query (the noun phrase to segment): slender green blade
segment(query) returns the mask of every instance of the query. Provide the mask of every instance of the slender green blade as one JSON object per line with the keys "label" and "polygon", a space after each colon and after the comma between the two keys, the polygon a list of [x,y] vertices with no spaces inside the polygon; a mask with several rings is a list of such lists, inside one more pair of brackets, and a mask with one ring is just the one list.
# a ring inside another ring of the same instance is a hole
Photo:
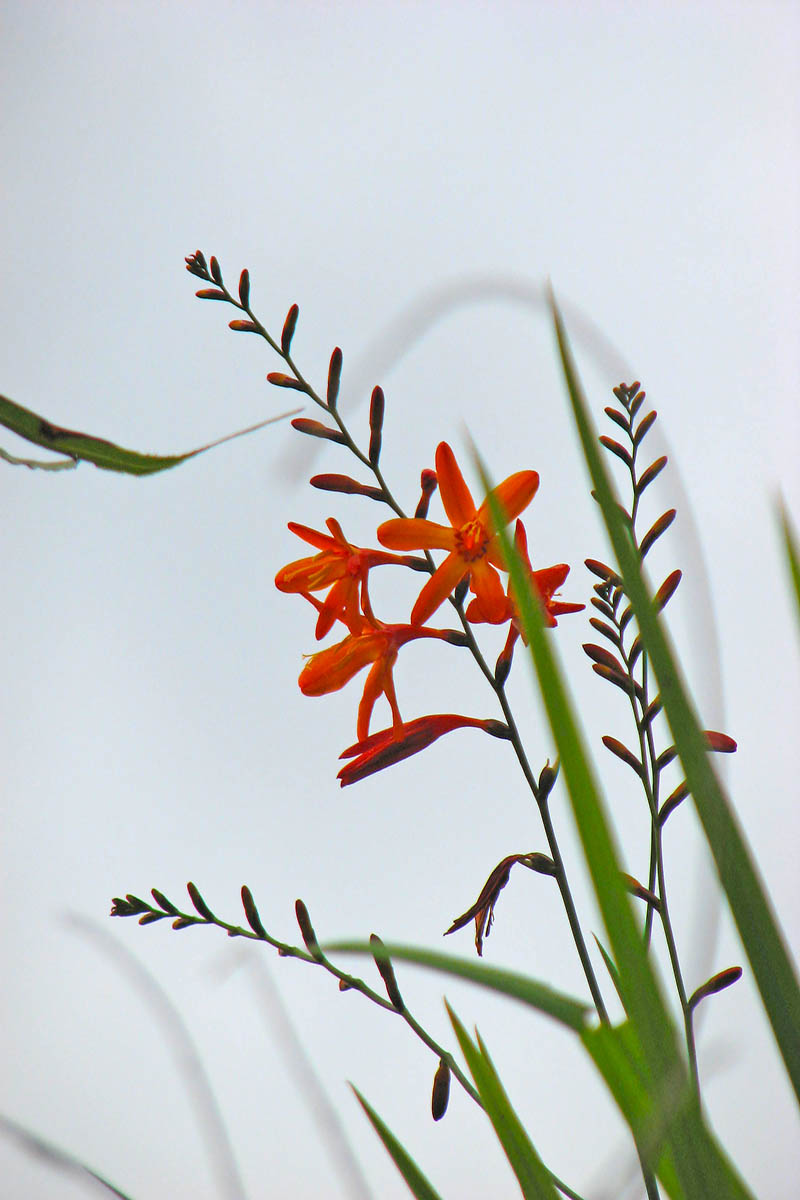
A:
{"label": "slender green blade", "polygon": [[476,1045],[448,1004],[447,1010],[461,1049],[481,1098],[483,1105],[519,1183],[524,1200],[557,1200],[557,1195],[549,1172],[542,1161],[510,1102],[493,1063],[479,1036]]}
{"label": "slender green blade", "polygon": [[[622,578],[658,681],[662,702],[694,802],[789,1076],[800,1102],[800,988],[795,970],[765,888],[737,820],[712,767],[702,731],[673,650],[650,597],[640,569],[639,560],[600,453],[597,440],[558,309],[553,300],[553,315],[564,374],[586,461]],[[623,967],[615,946],[616,961]]]}
{"label": "slender green blade", "polygon": [[[227,441],[248,434],[300,411],[296,409],[227,435],[203,446],[181,454],[164,456],[145,454],[126,449],[104,439],[58,426],[34,412],[0,395],[0,424],[30,442],[61,454],[74,461],[87,461],[102,469],[138,476],[152,474],[174,467]],[[4,453],[2,457],[8,461],[54,469],[51,464],[29,463]]]}
{"label": "slender green blade", "polygon": [[779,514],[786,552],[797,610],[798,620],[800,620],[800,550],[798,546],[798,542],[788,515],[784,507],[779,505]]}
{"label": "slender green blade", "polygon": [[678,1176],[688,1200],[743,1197],[748,1195],[704,1124],[698,1101],[691,1089],[685,1062],[678,1049],[676,1032],[651,965],[640,938],[622,876],[621,862],[575,711],[543,620],[539,600],[504,526],[505,516],[493,496],[490,481],[482,468],[481,472],[511,581],[513,595],[532,658],[551,730],[556,744],[584,854],[618,970],[623,1002],[643,1051],[642,1059],[646,1089],[656,1117],[650,1125],[656,1136],[636,1145],[644,1165],[651,1171],[658,1169],[664,1139],[670,1142]]}
{"label": "slender green blade", "polygon": [[355,1086],[351,1084],[352,1089],[366,1114],[416,1200],[441,1200],[440,1195],[433,1187],[403,1146]]}
{"label": "slender green blade", "polygon": [[[426,949],[388,943],[384,948],[391,960],[403,960],[470,981],[518,1000],[533,1007],[577,1032],[583,1030],[589,1010],[588,1005],[522,974]],[[369,943],[358,941],[344,941],[323,946],[325,952],[373,954],[373,950]]]}

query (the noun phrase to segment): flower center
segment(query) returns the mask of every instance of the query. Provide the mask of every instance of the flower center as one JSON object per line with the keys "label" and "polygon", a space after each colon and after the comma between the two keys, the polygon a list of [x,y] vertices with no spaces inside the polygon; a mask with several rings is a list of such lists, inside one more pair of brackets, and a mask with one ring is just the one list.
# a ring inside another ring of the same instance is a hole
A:
{"label": "flower center", "polygon": [[490,539],[484,525],[475,517],[456,531],[455,537],[459,552],[466,561],[472,562],[484,556]]}

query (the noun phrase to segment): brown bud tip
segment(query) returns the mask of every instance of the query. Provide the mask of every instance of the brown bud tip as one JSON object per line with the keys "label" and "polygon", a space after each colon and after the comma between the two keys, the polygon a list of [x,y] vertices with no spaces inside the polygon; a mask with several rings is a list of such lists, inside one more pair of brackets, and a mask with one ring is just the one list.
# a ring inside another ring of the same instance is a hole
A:
{"label": "brown bud tip", "polygon": [[450,1078],[451,1074],[449,1066],[443,1058],[440,1062],[434,1077],[432,1093],[431,1109],[433,1120],[438,1121],[444,1116],[448,1106],[450,1090]]}
{"label": "brown bud tip", "polygon": [[310,954],[318,961],[322,960],[322,955],[317,938],[306,907],[303,901],[298,899],[295,905],[296,918],[306,947]]}
{"label": "brown bud tip", "polygon": [[689,1000],[689,1008],[693,1009],[699,1002],[708,996],[719,992],[735,983],[742,976],[742,967],[735,966],[726,969],[715,975],[695,990]]}
{"label": "brown bud tip", "polygon": [[299,308],[297,304],[293,304],[289,310],[284,325],[281,336],[281,347],[284,354],[289,354],[299,314]]}
{"label": "brown bud tip", "polygon": [[206,903],[198,889],[194,883],[190,882],[187,885],[187,890],[194,906],[200,915],[209,921],[214,921],[214,915]]}
{"label": "brown bud tip", "polygon": [[540,773],[538,781],[539,797],[540,801],[544,801],[548,797],[554,786],[558,775],[559,767],[558,761],[552,766],[548,760]]}
{"label": "brown bud tip", "polygon": [[382,978],[390,1001],[397,1011],[402,1011],[405,1006],[399,989],[391,962],[384,949],[384,944],[378,935],[372,933],[369,940],[373,951],[373,957],[377,968]]}
{"label": "brown bud tip", "polygon": [[294,389],[294,390],[305,391],[305,386],[292,376],[286,374],[281,372],[270,372],[267,376],[267,381],[271,384],[275,386]]}
{"label": "brown bud tip", "polygon": [[336,406],[339,390],[343,356],[341,349],[337,347],[332,353],[330,361],[327,385],[327,394],[326,398],[329,409],[333,410]]}
{"label": "brown bud tip", "polygon": [[249,305],[250,285],[249,272],[245,268],[241,273],[239,283],[239,297],[241,305],[246,309]]}
{"label": "brown bud tip", "polygon": [[724,733],[706,730],[704,735],[708,748],[713,751],[724,753],[734,753],[737,749],[737,742]]}
{"label": "brown bud tip", "polygon": [[242,902],[246,917],[252,931],[262,938],[266,939],[267,935],[261,920],[250,889],[245,885],[243,885],[241,891]]}

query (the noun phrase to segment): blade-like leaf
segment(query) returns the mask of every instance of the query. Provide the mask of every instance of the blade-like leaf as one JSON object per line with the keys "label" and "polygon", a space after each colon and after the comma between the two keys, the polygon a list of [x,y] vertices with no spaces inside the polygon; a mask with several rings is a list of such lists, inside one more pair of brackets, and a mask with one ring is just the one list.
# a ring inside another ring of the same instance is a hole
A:
{"label": "blade-like leaf", "polygon": [[461,1049],[481,1098],[483,1105],[519,1183],[524,1200],[557,1200],[557,1195],[549,1172],[542,1161],[510,1102],[492,1061],[479,1037],[476,1045],[448,1004],[447,1010]]}
{"label": "blade-like leaf", "polygon": [[441,1200],[439,1193],[435,1190],[403,1146],[355,1086],[351,1084],[352,1090],[416,1200]]}
{"label": "blade-like leaf", "polygon": [[559,313],[553,301],[553,314],[563,369],[575,419],[592,482],[624,582],[626,593],[633,604],[639,628],[659,684],[664,709],[706,837],[795,1093],[800,1102],[800,986],[781,931],[741,829],[711,765],[703,733],[671,645],[650,598],[630,534],[619,514],[616,498],[597,445],[588,410]]}
{"label": "blade-like leaf", "polygon": [[[645,1169],[657,1171],[668,1143],[686,1200],[743,1197],[748,1195],[704,1124],[697,1097],[691,1088],[685,1063],[678,1048],[676,1032],[651,965],[641,941],[623,880],[621,861],[576,715],[543,620],[541,604],[522,561],[502,525],[502,515],[491,501],[491,480],[481,471],[511,579],[512,592],[538,678],[543,701],[557,749],[592,883],[618,968],[623,1001],[642,1050],[646,1094],[655,1115],[650,1127],[661,1140],[638,1141],[638,1129],[632,1129]],[[630,522],[626,520],[627,535],[633,547]]]}
{"label": "blade-like leaf", "polygon": [[126,449],[104,439],[58,426],[34,412],[0,395],[0,424],[30,442],[66,456],[70,459],[90,462],[99,468],[137,476],[153,474],[176,466],[225,442],[248,434],[287,417],[300,410],[296,409],[227,435],[203,446],[181,454],[164,456],[145,454]]}
{"label": "blade-like leaf", "polygon": [[797,539],[787,513],[783,505],[779,505],[779,515],[785,546],[786,553],[797,609],[798,618],[800,621],[800,550],[798,546]]}
{"label": "blade-like leaf", "polygon": [[[473,982],[516,999],[533,1007],[577,1032],[583,1029],[589,1009],[588,1005],[535,980],[516,972],[421,948],[386,943],[382,950],[394,960],[403,960]],[[323,947],[324,952],[373,954],[373,948],[368,942],[358,941],[332,943]]]}

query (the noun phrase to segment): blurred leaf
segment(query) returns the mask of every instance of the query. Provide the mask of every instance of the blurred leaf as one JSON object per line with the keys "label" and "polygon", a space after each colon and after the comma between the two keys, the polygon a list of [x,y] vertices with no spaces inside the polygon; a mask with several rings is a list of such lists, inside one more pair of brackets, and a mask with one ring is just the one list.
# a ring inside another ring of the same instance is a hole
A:
{"label": "blurred leaf", "polygon": [[779,514],[793,589],[797,610],[798,620],[800,620],[800,550],[798,546],[797,539],[788,515],[783,505],[779,503]]}
{"label": "blurred leaf", "polygon": [[412,1193],[419,1200],[441,1200],[439,1194],[432,1186],[403,1146],[354,1085],[351,1084],[352,1089],[363,1109]]}
{"label": "blurred leaf", "polygon": [[[628,595],[634,607],[639,629],[659,684],[661,699],[695,804],[787,1070],[800,1102],[800,987],[779,926],[743,834],[710,763],[706,741],[670,643],[648,593],[628,525],[621,519],[613,488],[599,452],[586,401],[579,382],[559,312],[553,300],[553,316],[566,383],[589,472]],[[625,969],[615,945],[614,954],[624,978]]]}
{"label": "blurred leaf", "polygon": [[[163,456],[144,454],[122,448],[107,440],[55,425],[38,414],[17,404],[4,396],[0,396],[0,424],[30,442],[66,456],[73,461],[87,461],[102,469],[133,475],[148,475],[172,468],[227,441],[243,436],[292,415],[297,409],[284,413],[223,437],[191,451],[175,455]],[[49,469],[64,468],[67,463],[47,464],[30,464],[25,460],[17,460],[26,465],[34,465]],[[3,453],[4,458],[13,461],[13,457]]]}
{"label": "blurred leaf", "polygon": [[[516,999],[533,1007],[576,1031],[581,1031],[584,1027],[589,1009],[588,1005],[535,980],[516,972],[426,949],[386,943],[382,950],[394,960],[403,960],[473,982]],[[368,942],[351,941],[328,944],[322,948],[326,952],[373,954],[373,948]]]}
{"label": "blurred leaf", "polygon": [[492,1061],[478,1034],[475,1045],[462,1024],[448,1005],[448,1013],[461,1049],[481,1098],[484,1107],[518,1181],[525,1200],[557,1200],[557,1194],[549,1172],[540,1158],[509,1100]]}

